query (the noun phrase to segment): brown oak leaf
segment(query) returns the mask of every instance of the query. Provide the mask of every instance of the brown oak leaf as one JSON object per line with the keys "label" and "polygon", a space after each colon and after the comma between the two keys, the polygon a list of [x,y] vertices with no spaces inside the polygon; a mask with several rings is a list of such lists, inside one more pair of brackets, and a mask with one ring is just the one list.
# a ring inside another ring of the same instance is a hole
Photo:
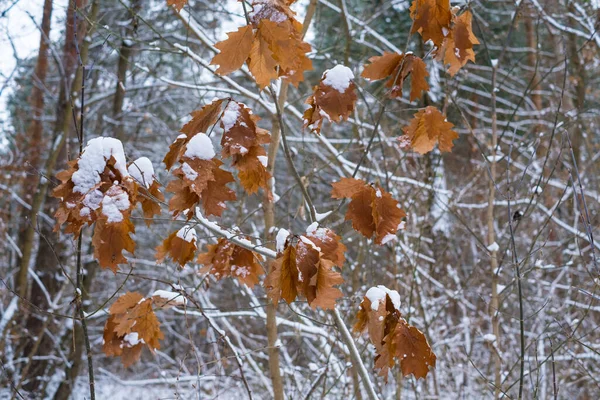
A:
{"label": "brown oak leaf", "polygon": [[407,214],[399,207],[398,202],[394,199],[378,185],[374,187],[361,180],[353,178],[343,178],[338,182],[332,184],[333,189],[331,193],[332,198],[338,199],[345,198],[351,199],[348,208],[345,219],[352,221],[353,228],[369,239],[375,234],[375,244],[384,244],[394,239],[397,231],[400,228],[402,220]]}
{"label": "brown oak leaf", "polygon": [[453,146],[453,140],[458,139],[458,134],[452,128],[454,125],[446,120],[442,113],[433,106],[429,106],[420,110],[416,113],[408,126],[403,129],[405,135],[410,141],[410,146],[417,152],[421,154],[427,153],[433,149],[436,143],[438,143],[438,147],[441,152],[450,152]]}
{"label": "brown oak leaf", "polygon": [[165,337],[160,330],[160,324],[153,310],[153,299],[144,299],[142,295],[136,292],[127,292],[126,294],[118,298],[109,311],[110,315],[105,325],[103,335],[104,339],[103,350],[107,356],[120,356],[125,368],[139,360],[142,348],[144,344],[153,352],[161,347],[159,341]]}
{"label": "brown oak leaf", "polygon": [[469,61],[475,62],[475,54],[473,50],[473,46],[480,43],[472,31],[472,13],[468,10],[458,17],[454,17],[454,23],[452,29],[451,34],[446,37],[441,48],[436,54],[436,58],[449,66],[448,73],[453,76]]}
{"label": "brown oak leaf", "polygon": [[197,240],[196,233],[194,228],[186,225],[177,231],[172,232],[156,249],[156,258],[158,263],[162,263],[167,256],[168,256],[182,267],[192,260],[195,254],[197,247]]}
{"label": "brown oak leaf", "polygon": [[323,76],[318,85],[314,87],[313,94],[308,98],[306,102],[310,107],[305,112],[303,116],[304,122],[304,126],[319,134],[324,120],[326,119],[330,121],[337,122],[348,119],[350,115],[354,110],[354,106],[357,99],[355,91],[355,85],[352,80],[354,77],[350,69],[342,65],[338,65],[333,68],[324,72]]}
{"label": "brown oak leaf", "polygon": [[426,79],[429,74],[426,69],[426,65],[422,59],[411,53],[401,54],[384,52],[383,56],[374,56],[369,59],[370,64],[365,67],[362,74],[363,77],[372,81],[383,79],[389,77],[385,85],[390,91],[391,98],[401,97],[403,85],[407,78],[411,76],[411,82],[410,101],[414,101],[420,97],[422,92],[426,92],[430,89]]}
{"label": "brown oak leaf", "polygon": [[208,245],[208,251],[198,256],[197,263],[204,265],[204,268],[199,271],[202,273],[209,273],[214,276],[219,280],[225,277],[234,277],[251,288],[259,282],[259,276],[262,272],[262,268],[259,262],[263,260],[263,256],[235,244],[221,237],[215,245]]}
{"label": "brown oak leaf", "polygon": [[410,10],[410,15],[414,22],[410,33],[418,32],[422,37],[424,42],[431,40],[436,47],[440,47],[444,39],[448,34],[450,30],[451,17],[450,0],[413,0]]}
{"label": "brown oak leaf", "polygon": [[296,263],[296,250],[294,246],[288,245],[275,261],[272,262],[270,271],[266,278],[264,283],[267,294],[274,304],[278,303],[281,297],[289,304],[295,300],[298,294],[298,289],[299,275]]}

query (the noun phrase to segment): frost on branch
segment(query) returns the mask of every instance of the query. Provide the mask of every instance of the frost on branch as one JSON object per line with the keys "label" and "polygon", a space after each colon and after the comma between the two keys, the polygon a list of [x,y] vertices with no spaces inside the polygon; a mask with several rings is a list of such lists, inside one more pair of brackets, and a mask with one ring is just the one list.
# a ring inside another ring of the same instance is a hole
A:
{"label": "frost on branch", "polygon": [[265,286],[268,295],[275,304],[282,298],[289,304],[301,293],[306,297],[310,306],[314,309],[318,306],[325,309],[334,308],[336,299],[342,296],[341,291],[333,286],[344,282],[341,274],[333,270],[334,266],[341,267],[345,260],[344,253],[346,248],[340,241],[340,237],[331,230],[326,228],[319,228],[314,224],[308,227],[306,235],[299,236],[295,244],[286,238],[284,251],[278,251],[278,256],[271,266],[271,270],[265,281]]}
{"label": "frost on branch", "polygon": [[[162,199],[162,195],[158,189],[158,185],[153,178],[153,169],[149,160],[138,162],[143,166],[133,176],[144,181],[152,179],[149,187],[133,178],[127,167],[121,142],[115,138],[99,137],[90,140],[78,159],[71,161],[68,169],[57,174],[62,183],[53,191],[53,196],[60,199],[59,207],[55,215],[57,222],[55,230],[66,223],[66,233],[79,233],[83,225],[96,223],[92,240],[94,255],[101,267],[117,271],[118,264],[127,262],[121,251],[126,250],[132,254],[136,246],[129,235],[136,230],[130,220],[131,213],[137,202],[141,200],[144,215],[150,218],[161,211],[154,204],[154,198]],[[140,195],[153,194],[142,199]],[[134,170],[130,165],[130,171]]]}
{"label": "frost on branch", "polygon": [[423,333],[413,326],[409,325],[402,316],[400,310],[400,298],[399,293],[380,285],[368,290],[360,306],[354,331],[359,333],[367,330],[370,340],[375,347],[377,355],[375,359],[375,368],[379,370],[379,374],[387,380],[388,370],[394,366],[397,359],[404,377],[413,374],[416,378],[425,378],[431,368],[435,368],[436,362],[436,357]]}
{"label": "frost on branch", "polygon": [[339,122],[347,119],[354,110],[354,105],[357,99],[355,91],[354,76],[350,69],[342,65],[338,65],[333,68],[325,71],[318,86],[315,85],[313,94],[308,98],[306,102],[310,107],[305,112],[303,116],[304,120],[304,126],[319,134],[324,120]]}
{"label": "frost on branch", "polygon": [[197,246],[197,238],[195,229],[192,227],[187,225],[176,231],[171,233],[156,250],[156,256],[157,262],[162,263],[167,256],[168,256],[182,267],[193,259]]}
{"label": "frost on branch", "polygon": [[439,143],[438,147],[441,152],[450,152],[453,146],[453,141],[459,137],[457,133],[452,128],[454,125],[446,120],[443,114],[432,105],[420,110],[416,113],[408,126],[403,129],[405,136],[401,136],[399,139],[401,143],[409,144],[417,152],[421,154],[427,153],[433,149],[436,143]]}
{"label": "frost on branch", "polygon": [[197,263],[205,266],[199,271],[202,273],[209,273],[214,276],[219,280],[225,277],[234,277],[251,288],[259,282],[259,276],[264,271],[258,261],[263,261],[263,257],[260,255],[237,245],[221,237],[215,245],[208,245],[208,251],[198,256]]}
{"label": "frost on branch", "polygon": [[212,59],[211,65],[220,65],[216,72],[222,75],[226,75],[240,68],[246,61],[250,71],[261,89],[265,88],[274,79],[281,77],[296,86],[302,81],[304,71],[312,69],[312,62],[306,55],[311,49],[310,45],[302,40],[302,26],[295,18],[295,13],[288,7],[294,1],[260,0],[252,3],[252,10],[249,14],[250,24],[240,28],[235,32],[230,32],[227,39],[216,44],[215,47],[221,51]]}
{"label": "frost on branch", "polygon": [[383,56],[374,56],[369,59],[370,64],[365,67],[361,75],[364,78],[373,81],[389,78],[385,85],[390,91],[390,97],[394,98],[402,96],[402,91],[404,83],[410,75],[411,79],[411,89],[409,98],[411,102],[419,98],[422,92],[430,91],[426,78],[429,74],[426,69],[426,64],[422,59],[410,53],[403,54],[384,52]]}
{"label": "frost on branch", "polygon": [[395,238],[396,233],[401,226],[402,219],[407,215],[399,206],[398,202],[392,198],[391,194],[385,191],[378,185],[374,186],[368,184],[361,180],[353,178],[343,178],[338,182],[334,182],[331,197],[335,199],[349,198],[351,200],[348,206],[345,219],[352,221],[353,228],[369,239],[375,234],[375,244],[384,244]]}
{"label": "frost on branch", "polygon": [[110,315],[105,325],[103,337],[103,351],[108,356],[120,356],[124,366],[128,367],[139,360],[143,346],[146,345],[151,352],[160,349],[159,341],[165,337],[160,329],[160,324],[154,312],[153,307],[154,302],[152,298],[146,300],[139,292],[127,292],[126,294],[118,298],[108,311]]}

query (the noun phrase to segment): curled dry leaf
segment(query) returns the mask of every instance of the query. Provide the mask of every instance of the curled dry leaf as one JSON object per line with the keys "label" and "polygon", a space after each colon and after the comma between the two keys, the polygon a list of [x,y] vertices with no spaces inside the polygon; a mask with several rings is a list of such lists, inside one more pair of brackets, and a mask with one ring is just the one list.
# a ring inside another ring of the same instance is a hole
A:
{"label": "curled dry leaf", "polygon": [[306,102],[310,107],[305,112],[303,116],[304,122],[304,126],[319,134],[324,120],[339,122],[347,119],[353,111],[357,97],[355,92],[354,75],[350,69],[342,65],[338,65],[333,68],[324,72],[319,85],[314,87],[313,94],[308,98]]}
{"label": "curled dry leaf", "polygon": [[426,79],[429,74],[426,69],[426,63],[420,58],[411,53],[402,54],[385,52],[382,56],[374,56],[369,59],[370,64],[365,67],[361,76],[372,81],[389,78],[385,85],[390,91],[390,96],[394,98],[402,96],[402,90],[404,83],[410,75],[411,81],[410,101],[414,101],[420,97],[422,92],[426,92],[430,89]]}
{"label": "curled dry leaf", "polygon": [[302,26],[295,18],[289,6],[294,1],[282,1],[263,0],[252,3],[253,10],[249,13],[250,25],[239,28],[237,32],[228,33],[227,39],[214,45],[220,52],[212,59],[211,64],[220,66],[215,72],[222,75],[228,74],[242,67],[243,63],[247,62],[250,71],[261,89],[270,84],[271,80],[281,77],[296,86],[303,80],[303,72],[312,69],[312,61],[305,55],[311,50],[310,46],[302,40]]}
{"label": "curled dry leaf", "polygon": [[377,355],[375,359],[375,368],[379,370],[379,374],[387,379],[389,369],[393,367],[398,360],[404,377],[413,374],[417,378],[425,378],[430,368],[434,368],[436,363],[436,357],[422,332],[407,323],[402,317],[400,310],[400,296],[396,291],[388,289],[381,285],[368,290],[360,306],[357,316],[357,321],[353,328],[355,332],[362,332],[367,329],[370,340],[375,347]]}
{"label": "curled dry leaf", "polygon": [[108,311],[110,315],[105,325],[103,336],[104,340],[103,351],[108,356],[120,356],[125,368],[139,360],[142,348],[144,344],[153,352],[161,347],[159,341],[165,337],[160,330],[160,324],[153,310],[153,299],[144,299],[140,293],[134,292],[127,292],[126,294],[118,298]]}
{"label": "curled dry leaf", "polygon": [[[339,237],[331,230],[324,228],[317,228],[311,225],[306,236],[301,236],[295,245],[290,241],[286,241],[285,249],[271,265],[271,270],[265,281],[265,286],[269,297],[276,303],[282,298],[289,304],[294,301],[299,294],[303,294],[312,308],[320,307],[326,309],[334,308],[336,299],[342,296],[342,292],[334,286],[344,282],[341,274],[333,270],[333,266],[343,266],[345,246],[339,242]],[[315,241],[322,244],[323,248],[318,247]]]}
{"label": "curled dry leaf", "polygon": [[128,166],[128,171],[133,179],[138,185],[138,199],[141,204],[144,220],[147,226],[151,225],[153,217],[161,213],[160,202],[164,202],[164,196],[160,189],[160,184],[155,178],[154,169],[150,160],[146,157],[140,157]]}
{"label": "curled dry leaf", "polygon": [[391,194],[385,191],[378,185],[374,187],[361,180],[353,178],[343,178],[338,182],[334,182],[331,194],[332,198],[338,199],[347,198],[351,199],[348,208],[345,219],[352,221],[353,228],[369,239],[375,234],[375,243],[380,244],[384,244],[396,238],[396,231],[400,228],[402,220],[407,214],[399,207],[398,202],[392,198]]}
{"label": "curled dry leaf", "polygon": [[420,110],[416,113],[408,126],[403,129],[405,138],[401,137],[399,139],[401,143],[410,140],[410,146],[417,152],[421,154],[427,153],[433,149],[436,143],[438,143],[438,147],[441,152],[450,152],[453,146],[453,140],[458,139],[458,134],[452,128],[454,125],[446,120],[442,113],[433,106],[429,106]]}
{"label": "curled dry leaf", "polygon": [[259,262],[263,260],[262,256],[256,253],[235,244],[221,237],[215,245],[208,245],[208,251],[198,256],[197,263],[204,265],[204,268],[199,271],[202,273],[209,273],[214,276],[219,280],[225,277],[234,277],[251,288],[258,283],[260,274],[262,274],[262,268]]}
{"label": "curled dry leaf", "polygon": [[193,259],[197,246],[197,238],[195,229],[192,227],[187,225],[176,231],[171,233],[156,249],[156,258],[158,263],[162,263],[167,256],[180,265],[180,267],[184,267],[189,262]]}

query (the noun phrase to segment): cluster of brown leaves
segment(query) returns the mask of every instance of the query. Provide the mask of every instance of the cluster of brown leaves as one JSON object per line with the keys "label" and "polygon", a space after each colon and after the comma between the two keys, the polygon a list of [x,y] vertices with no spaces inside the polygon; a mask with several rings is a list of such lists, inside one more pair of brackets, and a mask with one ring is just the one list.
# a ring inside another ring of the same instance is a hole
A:
{"label": "cluster of brown leaves", "polygon": [[103,337],[104,338],[103,351],[108,356],[120,356],[123,364],[126,368],[139,360],[144,343],[152,353],[161,347],[159,341],[165,337],[160,329],[160,324],[153,310],[154,299],[145,299],[139,292],[127,292],[126,294],[118,298],[109,310],[110,315],[105,325]]}
{"label": "cluster of brown leaves", "polygon": [[431,40],[436,48],[435,58],[449,66],[448,72],[453,76],[469,61],[475,62],[475,57],[473,46],[480,43],[472,32],[472,14],[468,10],[459,16],[455,15],[459,8],[451,9],[449,0],[414,0],[410,8],[410,15],[414,22],[411,33],[419,32],[424,41]]}
{"label": "cluster of brown leaves", "polygon": [[450,152],[453,146],[453,140],[458,139],[458,134],[452,128],[454,125],[447,120],[439,110],[432,106],[429,106],[420,110],[416,113],[408,126],[403,129],[405,135],[398,138],[402,147],[407,147],[409,146],[419,153],[423,154],[427,153],[433,149],[436,143],[439,143],[438,149],[443,152]]}
{"label": "cluster of brown leaves", "polygon": [[208,251],[199,255],[196,262],[205,266],[199,271],[202,273],[210,273],[219,280],[225,277],[234,277],[251,288],[259,282],[259,276],[263,271],[259,261],[264,261],[261,255],[237,245],[221,237],[215,245],[208,245]]}
{"label": "cluster of brown leaves", "polygon": [[[122,167],[117,166],[117,161],[114,156],[104,157],[104,167],[101,172],[85,169],[80,172],[87,175],[85,180],[98,182],[82,191],[73,181],[73,175],[80,170],[80,162],[90,144],[81,156],[68,164],[68,169],[58,172],[57,177],[62,183],[54,189],[52,196],[61,199],[55,215],[56,221],[55,231],[58,231],[61,225],[66,224],[65,233],[78,234],[84,225],[96,224],[91,242],[94,248],[94,256],[102,268],[109,268],[115,273],[118,269],[118,265],[127,261],[122,251],[134,252],[135,244],[130,235],[136,231],[130,219],[131,214],[137,203],[141,204],[146,223],[150,224],[152,217],[160,212],[159,202],[165,199],[159,189],[159,184],[154,180],[145,187],[134,180]],[[122,148],[120,142],[111,138],[96,138],[92,142],[96,145],[104,140],[116,143]]]}
{"label": "cluster of brown leaves", "polygon": [[311,50],[311,46],[302,40],[302,26],[294,17],[294,12],[288,7],[294,1],[270,0],[259,0],[252,4],[253,10],[250,14],[250,25],[241,27],[235,32],[228,33],[228,39],[220,42],[214,46],[221,51],[212,59],[211,64],[220,66],[215,72],[222,75],[226,75],[240,68],[247,61],[249,69],[261,89],[270,84],[271,80],[280,77],[297,86],[303,79],[304,71],[312,69],[312,62],[305,54]]}
{"label": "cluster of brown leaves", "polygon": [[354,332],[362,332],[366,329],[372,342],[376,349],[375,368],[379,369],[379,373],[387,379],[388,370],[395,365],[395,360],[399,361],[403,377],[412,374],[417,378],[425,378],[431,368],[435,368],[436,362],[436,357],[423,333],[413,326],[408,324],[394,304],[390,297],[387,293],[384,300],[378,301],[377,308],[373,308],[370,300],[365,296],[360,306],[360,310],[357,315],[357,321],[354,327]]}
{"label": "cluster of brown leaves", "polygon": [[325,309],[331,309],[335,307],[336,299],[342,296],[341,291],[333,286],[344,282],[341,274],[333,270],[334,265],[341,268],[345,260],[344,254],[346,247],[340,242],[341,238],[328,228],[320,228],[313,230],[309,230],[306,236],[300,236],[295,245],[289,239],[283,251],[271,265],[271,269],[265,281],[265,287],[269,297],[276,305],[281,297],[289,304],[294,301],[299,294],[303,294],[307,299],[310,306],[314,309],[318,306]]}
{"label": "cluster of brown leaves", "polygon": [[224,108],[224,99],[219,99],[191,113],[192,119],[181,129],[181,133],[171,145],[163,161],[169,170],[177,161],[181,164],[172,172],[178,179],[171,181],[166,190],[175,194],[168,204],[175,217],[183,211],[189,220],[193,215],[195,206],[202,202],[205,214],[220,216],[225,207],[225,201],[236,201],[236,194],[225,185],[234,181],[232,173],[221,169],[222,161],[215,157],[208,159],[189,156],[188,149],[189,143],[198,135],[202,135],[220,119],[220,125],[224,131],[221,141],[223,158],[231,158],[233,167],[238,170],[238,176],[243,187],[249,194],[255,193],[262,187],[270,196],[269,181],[271,177],[266,167],[267,161],[266,152],[262,145],[269,143],[270,139],[269,132],[256,126],[258,119],[244,104],[229,100]]}
{"label": "cluster of brown leaves", "polygon": [[421,96],[421,92],[427,92],[429,88],[426,78],[429,74],[427,71],[425,62],[420,58],[411,53],[402,54],[385,52],[382,56],[374,56],[369,59],[370,64],[365,67],[361,76],[372,81],[389,78],[385,86],[390,89],[390,95],[392,98],[401,97],[404,83],[409,76],[411,76],[411,82],[410,101],[413,101]]}
{"label": "cluster of brown leaves", "polygon": [[347,220],[351,220],[353,228],[369,239],[375,234],[375,243],[380,244],[384,244],[395,238],[396,232],[400,228],[402,220],[407,215],[399,206],[398,202],[392,198],[391,194],[383,190],[379,185],[373,186],[361,180],[353,178],[343,178],[338,182],[334,182],[331,197],[335,199],[351,198],[345,218]]}
{"label": "cluster of brown leaves", "polygon": [[323,123],[324,119],[331,121],[338,122],[347,120],[350,115],[354,110],[354,106],[357,99],[354,82],[350,81],[348,87],[342,92],[331,86],[326,83],[327,70],[320,81],[319,85],[315,86],[313,93],[305,102],[311,107],[306,110],[303,116],[304,122],[304,126],[319,134]]}

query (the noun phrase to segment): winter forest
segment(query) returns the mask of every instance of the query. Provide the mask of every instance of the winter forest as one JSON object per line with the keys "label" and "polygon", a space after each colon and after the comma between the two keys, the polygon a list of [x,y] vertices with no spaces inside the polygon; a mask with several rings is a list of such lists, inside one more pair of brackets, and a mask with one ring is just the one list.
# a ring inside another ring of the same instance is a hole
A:
{"label": "winter forest", "polygon": [[600,5],[597,0],[217,0],[0,0],[0,399],[366,399],[600,399],[600,243],[595,240],[600,204]]}

